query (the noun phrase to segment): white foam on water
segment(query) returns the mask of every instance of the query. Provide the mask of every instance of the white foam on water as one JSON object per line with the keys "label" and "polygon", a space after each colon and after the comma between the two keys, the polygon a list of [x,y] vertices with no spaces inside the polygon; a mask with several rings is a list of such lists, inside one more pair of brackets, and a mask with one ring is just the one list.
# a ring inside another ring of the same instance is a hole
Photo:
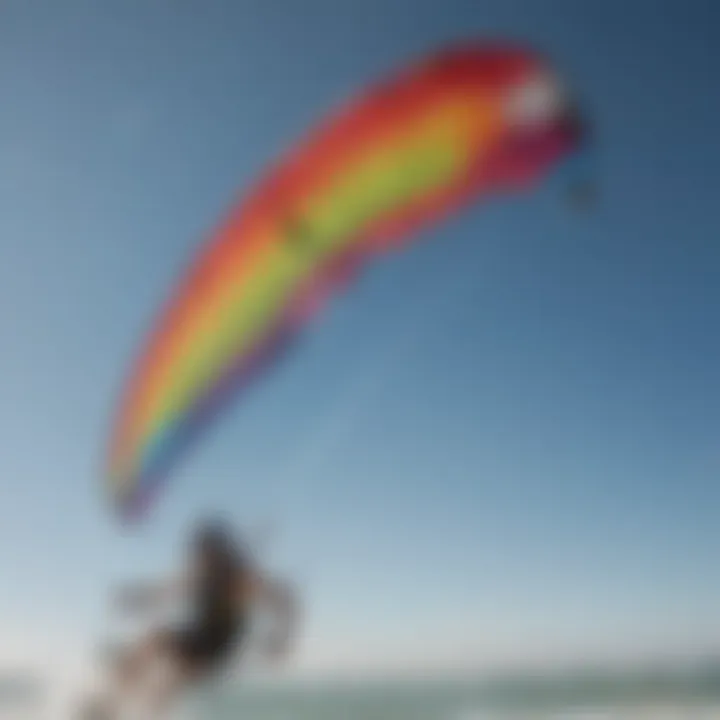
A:
{"label": "white foam on water", "polygon": [[698,707],[649,705],[645,706],[560,709],[553,711],[533,712],[529,710],[519,711],[489,711],[485,709],[464,709],[448,717],[447,720],[720,720],[720,705]]}

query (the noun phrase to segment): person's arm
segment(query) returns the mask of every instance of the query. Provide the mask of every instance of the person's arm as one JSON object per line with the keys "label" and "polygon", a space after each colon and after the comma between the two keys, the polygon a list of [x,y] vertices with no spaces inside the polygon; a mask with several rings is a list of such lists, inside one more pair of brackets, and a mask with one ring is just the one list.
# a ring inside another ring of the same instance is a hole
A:
{"label": "person's arm", "polygon": [[241,601],[245,606],[249,604],[257,605],[259,609],[267,612],[272,615],[271,628],[265,639],[264,646],[266,652],[276,658],[287,655],[296,636],[299,622],[300,609],[297,591],[290,583],[258,574],[254,574],[249,577],[244,578],[240,585]]}
{"label": "person's arm", "polygon": [[183,599],[190,588],[191,578],[189,574],[184,574],[161,582],[137,584],[123,588],[119,591],[116,597],[116,603],[124,612],[141,612],[151,610],[159,606]]}

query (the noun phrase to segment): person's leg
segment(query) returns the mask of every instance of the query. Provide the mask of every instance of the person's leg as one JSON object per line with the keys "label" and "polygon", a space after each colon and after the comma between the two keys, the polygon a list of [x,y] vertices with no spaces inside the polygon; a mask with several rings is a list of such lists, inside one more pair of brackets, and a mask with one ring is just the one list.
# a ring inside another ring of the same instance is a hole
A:
{"label": "person's leg", "polygon": [[89,720],[113,720],[120,713],[136,703],[153,711],[152,718],[158,717],[161,711],[165,711],[185,688],[199,673],[199,664],[195,659],[197,641],[191,632],[155,632],[122,654],[110,670],[107,690],[99,696],[83,704],[80,715]]}
{"label": "person's leg", "polygon": [[204,628],[197,627],[170,634],[164,641],[160,672],[156,677],[157,681],[147,688],[144,705],[153,718],[159,718],[173,706],[183,692],[204,678],[212,666],[212,635]]}
{"label": "person's leg", "polygon": [[109,675],[109,686],[103,697],[93,702],[89,717],[114,718],[126,704],[140,695],[144,684],[148,681],[159,666],[170,655],[172,648],[171,636],[167,633],[157,632],[150,635],[123,653],[111,667]]}
{"label": "person's leg", "polygon": [[231,630],[220,632],[200,627],[173,636],[166,657],[165,672],[161,682],[154,686],[148,696],[147,706],[153,718],[161,718],[174,704],[185,691],[218,675],[231,656],[237,634]]}
{"label": "person's leg", "polygon": [[145,706],[153,718],[162,718],[169,712],[183,693],[200,678],[202,674],[200,669],[187,660],[175,657],[165,669],[166,671],[160,682],[151,687],[146,698]]}
{"label": "person's leg", "polygon": [[126,693],[131,693],[142,683],[154,666],[168,655],[171,643],[168,632],[157,632],[152,634],[139,643],[121,658],[115,673],[115,682],[120,691]]}

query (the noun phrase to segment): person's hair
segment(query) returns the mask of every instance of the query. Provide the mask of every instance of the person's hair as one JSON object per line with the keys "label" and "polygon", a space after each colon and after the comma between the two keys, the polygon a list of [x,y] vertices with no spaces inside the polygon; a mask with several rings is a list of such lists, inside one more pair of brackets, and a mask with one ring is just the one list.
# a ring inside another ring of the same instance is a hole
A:
{"label": "person's hair", "polygon": [[216,519],[210,519],[199,523],[194,531],[192,543],[194,548],[198,552],[217,569],[231,572],[242,564],[245,555],[236,541],[230,528],[224,523]]}

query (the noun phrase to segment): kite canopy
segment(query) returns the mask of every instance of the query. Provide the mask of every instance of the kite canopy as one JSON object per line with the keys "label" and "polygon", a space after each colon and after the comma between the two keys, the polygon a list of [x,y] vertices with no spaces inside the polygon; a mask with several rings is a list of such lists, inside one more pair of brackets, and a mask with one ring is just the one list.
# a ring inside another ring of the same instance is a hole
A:
{"label": "kite canopy", "polygon": [[477,43],[454,48],[425,60],[364,93],[324,121],[263,177],[201,248],[149,336],[123,394],[110,445],[108,461],[108,488],[114,507],[124,518],[138,518],[148,507],[184,452],[227,400],[249,384],[289,347],[313,315],[368,262],[413,240],[416,231],[471,203],[495,194],[517,193],[540,182],[557,163],[583,145],[583,126],[564,96],[558,76],[544,59],[530,51],[505,45]]}

